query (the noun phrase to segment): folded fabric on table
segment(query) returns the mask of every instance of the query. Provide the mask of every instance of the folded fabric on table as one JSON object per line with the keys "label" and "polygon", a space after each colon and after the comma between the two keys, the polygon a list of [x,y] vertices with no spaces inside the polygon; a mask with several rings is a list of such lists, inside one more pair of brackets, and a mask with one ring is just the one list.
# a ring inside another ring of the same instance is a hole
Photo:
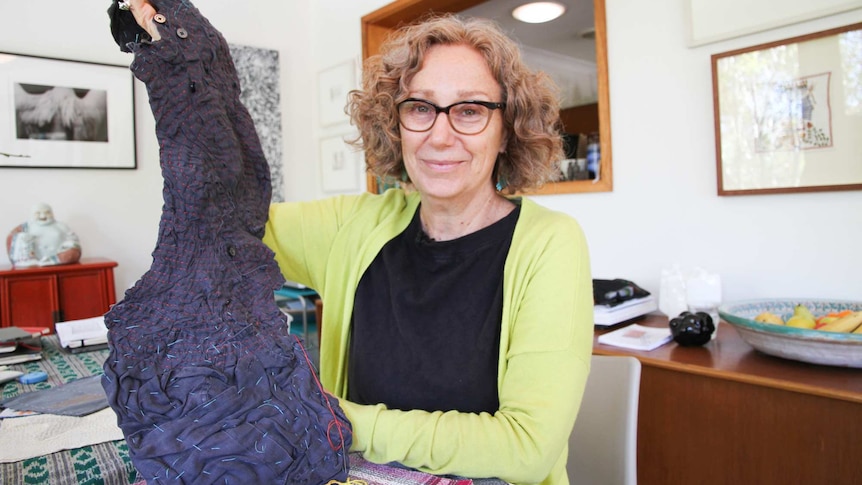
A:
{"label": "folded fabric on table", "polygon": [[81,417],[50,415],[46,414],[4,419],[0,428],[0,443],[5,443],[0,448],[0,463],[9,463],[45,455],[59,451],[123,439],[122,431],[117,425],[117,415],[109,408]]}
{"label": "folded fabric on table", "polygon": [[35,391],[27,392],[6,400],[0,401],[0,405],[5,408],[21,411],[31,411],[49,414],[82,417],[108,407],[107,399],[101,383],[101,375],[95,375],[74,380],[56,387]]}

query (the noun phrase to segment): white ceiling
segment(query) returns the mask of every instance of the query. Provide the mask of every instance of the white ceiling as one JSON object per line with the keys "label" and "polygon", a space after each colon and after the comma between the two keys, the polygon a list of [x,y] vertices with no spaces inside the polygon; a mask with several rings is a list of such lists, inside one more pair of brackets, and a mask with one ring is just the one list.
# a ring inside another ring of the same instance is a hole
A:
{"label": "white ceiling", "polygon": [[460,13],[464,15],[494,19],[511,35],[524,45],[579,59],[595,62],[595,43],[593,38],[583,39],[580,33],[593,28],[593,0],[555,0],[567,6],[566,12],[559,18],[545,24],[528,24],[515,20],[510,13],[518,6],[530,0],[490,0]]}

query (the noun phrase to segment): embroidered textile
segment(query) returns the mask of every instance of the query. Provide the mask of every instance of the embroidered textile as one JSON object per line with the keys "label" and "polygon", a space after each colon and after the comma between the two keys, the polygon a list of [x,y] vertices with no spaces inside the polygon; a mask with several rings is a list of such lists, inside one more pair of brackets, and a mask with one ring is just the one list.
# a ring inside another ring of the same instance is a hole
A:
{"label": "embroidered textile", "polygon": [[[159,0],[157,21],[161,40],[132,42],[121,46],[136,53],[130,69],[147,87],[160,147],[164,205],[151,267],[106,315],[111,353],[105,364],[103,385],[126,438],[134,465],[148,483],[266,483],[317,484],[346,479],[351,430],[335,398],[322,391],[299,339],[289,335],[285,317],[276,306],[273,291],[284,283],[272,253],[262,242],[271,194],[269,170],[249,114],[239,100],[239,84],[225,39],[188,0]],[[115,26],[127,25],[115,19],[131,13],[116,11],[116,2],[109,11]]]}

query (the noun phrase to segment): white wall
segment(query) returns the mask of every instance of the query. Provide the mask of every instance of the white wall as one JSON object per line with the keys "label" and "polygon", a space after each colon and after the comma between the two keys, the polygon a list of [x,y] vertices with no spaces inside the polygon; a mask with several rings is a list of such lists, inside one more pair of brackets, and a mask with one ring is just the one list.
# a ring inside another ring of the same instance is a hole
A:
{"label": "white wall", "polygon": [[[657,293],[661,269],[677,262],[684,267],[700,266],[722,275],[726,300],[767,297],[822,297],[862,299],[861,256],[858,248],[862,239],[862,195],[861,191],[758,196],[717,197],[710,64],[710,54],[862,21],[860,10],[696,48],[688,49],[685,11],[681,1],[607,0],[614,166],[614,192],[599,194],[574,194],[536,197],[540,203],[571,214],[583,224],[591,247],[595,278],[626,277]],[[317,160],[318,139],[350,129],[348,125],[319,128],[314,90],[318,71],[361,56],[360,17],[390,2],[386,0],[252,0],[243,3],[227,0],[199,0],[195,3],[230,42],[281,50],[282,100],[287,201],[323,197]],[[38,200],[53,204],[58,219],[70,224],[81,237],[85,254],[118,260],[117,285],[120,292],[134,282],[149,266],[161,208],[161,182],[153,122],[142,89],[137,90],[138,169],[133,171],[93,170],[0,169],[0,233],[24,221],[31,205]],[[24,2],[1,0],[0,51],[127,65],[130,59],[114,45],[107,28],[107,0]],[[3,250],[0,263],[8,262]]]}
{"label": "white wall", "polygon": [[[768,28],[773,28],[862,8],[862,0],[819,0],[815,3],[808,0],[760,0],[753,2],[746,0],[726,0],[719,2],[712,0],[685,0],[689,7],[690,17],[690,45],[698,45],[762,31]],[[743,10],[746,15],[738,15]]]}

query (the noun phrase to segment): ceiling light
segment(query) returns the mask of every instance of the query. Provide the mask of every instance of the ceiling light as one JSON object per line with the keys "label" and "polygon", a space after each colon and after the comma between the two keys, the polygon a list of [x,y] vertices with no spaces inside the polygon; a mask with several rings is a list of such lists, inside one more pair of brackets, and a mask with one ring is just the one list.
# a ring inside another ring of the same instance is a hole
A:
{"label": "ceiling light", "polygon": [[565,12],[566,8],[564,5],[557,2],[533,2],[519,6],[513,10],[512,15],[517,20],[528,23],[544,23],[555,19],[559,17]]}

